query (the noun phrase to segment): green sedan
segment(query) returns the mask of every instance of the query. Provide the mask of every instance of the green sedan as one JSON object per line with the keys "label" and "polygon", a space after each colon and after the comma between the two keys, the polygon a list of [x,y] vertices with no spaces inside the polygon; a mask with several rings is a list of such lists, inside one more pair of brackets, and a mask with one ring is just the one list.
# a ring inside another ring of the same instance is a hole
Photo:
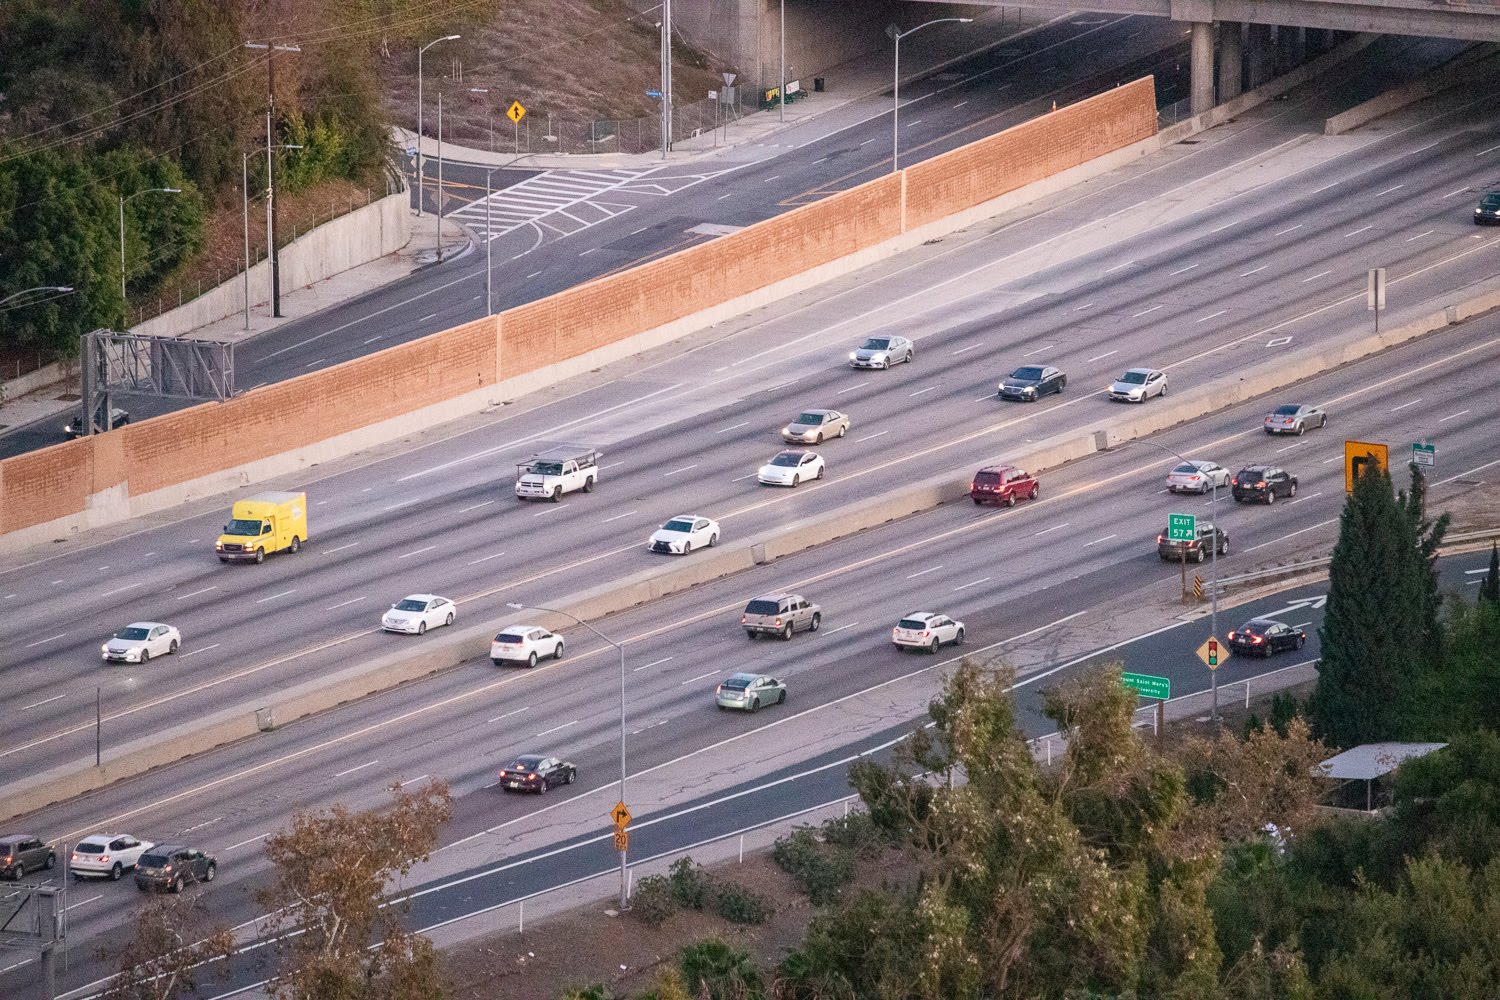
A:
{"label": "green sedan", "polygon": [[716,702],[719,709],[737,709],[755,712],[765,705],[785,703],[787,691],[785,682],[769,676],[746,673],[734,673],[716,688]]}

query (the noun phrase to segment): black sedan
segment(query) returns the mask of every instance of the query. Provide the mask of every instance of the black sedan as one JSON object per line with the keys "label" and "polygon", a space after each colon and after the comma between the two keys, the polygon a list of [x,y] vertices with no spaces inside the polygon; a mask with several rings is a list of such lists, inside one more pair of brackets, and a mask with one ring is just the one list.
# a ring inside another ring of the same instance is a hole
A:
{"label": "black sedan", "polygon": [[1269,466],[1252,466],[1241,469],[1231,480],[1231,491],[1234,501],[1256,501],[1274,505],[1275,499],[1295,497],[1297,490],[1297,477],[1283,469]]}
{"label": "black sedan", "polygon": [[576,778],[576,765],[556,758],[538,755],[523,755],[515,759],[499,771],[499,784],[504,791],[532,791],[542,795],[551,787],[572,784]]}
{"label": "black sedan", "polygon": [[1283,622],[1270,618],[1256,618],[1228,633],[1228,640],[1232,650],[1241,655],[1254,655],[1268,657],[1280,651],[1300,649],[1306,643],[1307,633]]}
{"label": "black sedan", "polygon": [[[81,412],[77,415],[64,426],[63,430],[65,435],[70,439],[75,439],[84,435],[85,427],[85,415]],[[113,407],[110,411],[110,429],[121,427],[130,423],[130,416],[128,412],[118,407]],[[95,427],[95,433],[101,433],[106,429],[96,422]]]}
{"label": "black sedan", "polygon": [[1034,402],[1044,395],[1063,392],[1067,379],[1066,374],[1052,366],[1024,366],[1017,369],[999,383],[998,394],[1000,398]]}

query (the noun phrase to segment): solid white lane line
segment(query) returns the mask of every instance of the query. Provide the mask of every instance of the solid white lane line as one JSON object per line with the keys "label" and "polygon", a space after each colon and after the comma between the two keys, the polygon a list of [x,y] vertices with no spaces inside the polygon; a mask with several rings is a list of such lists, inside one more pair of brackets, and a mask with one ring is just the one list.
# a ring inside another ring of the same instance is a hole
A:
{"label": "solid white lane line", "polygon": [[397,559],[403,559],[430,551],[438,547],[434,544],[399,555]]}
{"label": "solid white lane line", "polygon": [[1048,344],[1021,355],[1023,358],[1032,356],[1043,352],[1052,349],[1053,344]]}
{"label": "solid white lane line", "polygon": [[759,473],[751,473],[731,480],[731,483],[735,483],[756,477]]}
{"label": "solid white lane line", "polygon": [[1239,277],[1246,277],[1267,269],[1269,265],[1264,265],[1246,272],[1241,273]]}
{"label": "solid white lane line", "polygon": [[1223,309],[1206,316],[1201,317],[1194,322],[1201,323],[1210,320],[1227,313],[1228,309]]}
{"label": "solid white lane line", "polygon": [[529,710],[531,706],[526,706],[492,718],[487,720],[487,724],[493,723],[522,713]]}
{"label": "solid white lane line", "polygon": [[622,460],[602,466],[600,471],[606,471],[610,469],[618,467],[626,463]]}
{"label": "solid white lane line", "polygon": [[854,627],[860,623],[856,621],[827,630],[823,631],[822,635],[830,635]]}
{"label": "solid white lane line", "polygon": [[1335,462],[1344,460],[1344,456],[1340,455],[1336,455],[1324,460],[1319,464],[1329,464]]}
{"label": "solid white lane line", "polygon": [[1033,537],[1042,535],[1069,527],[1069,523],[1065,522],[1033,533]]}
{"label": "solid white lane line", "polygon": [[698,467],[698,463],[695,463],[690,465],[664,473],[663,472],[663,477],[669,477]]}
{"label": "solid white lane line", "polygon": [[489,505],[495,503],[495,500],[491,499],[462,509],[458,513],[464,513],[473,511]]}
{"label": "solid white lane line", "polygon": [[843,394],[854,391],[870,383],[867,380],[845,388],[838,391],[836,394]]}
{"label": "solid white lane line", "polygon": [[1432,234],[1436,230],[1428,230],[1409,238],[1404,242],[1412,242],[1416,240]]}
{"label": "solid white lane line", "polygon": [[950,352],[951,355],[957,355],[985,346],[981,343],[979,343]]}
{"label": "solid white lane line", "polygon": [[1304,444],[1306,442],[1299,441],[1284,447],[1277,449],[1276,453],[1279,454],[1291,450]]}
{"label": "solid white lane line", "polygon": [[1198,267],[1198,263],[1193,263],[1177,271],[1171,272],[1169,276],[1176,276],[1187,272]]}
{"label": "solid white lane line", "polygon": [[1445,199],[1466,193],[1471,189],[1467,188],[1458,189],[1442,196],[1443,199]]}
{"label": "solid white lane line", "polygon": [[1495,460],[1476,467],[1440,481],[1434,485],[1444,485],[1482,471],[1500,463],[1500,460]]}
{"label": "solid white lane line", "polygon": [[909,398],[924,394],[936,390],[939,386],[932,386],[909,394]]}
{"label": "solid white lane line", "polygon": [[1164,307],[1160,304],[1159,304],[1136,313],[1132,314],[1131,318],[1136,318],[1158,310]]}
{"label": "solid white lane line", "polygon": [[1088,302],[1074,308],[1073,311],[1077,312],[1089,308],[1092,304],[1092,302]]}
{"label": "solid white lane line", "polygon": [[222,815],[213,819],[201,822],[193,826],[183,829],[181,833],[189,833],[218,822],[225,818]]}
{"label": "solid white lane line", "polygon": [[1405,186],[1404,183],[1400,183],[1376,193],[1374,196],[1378,197],[1388,193],[1390,193]]}
{"label": "solid white lane line", "polygon": [[1484,155],[1497,149],[1500,149],[1500,145],[1496,145],[1498,146],[1493,146],[1480,151],[1474,154],[1476,157]]}
{"label": "solid white lane line", "polygon": [[295,588],[257,600],[256,603],[265,603],[291,594],[295,592]]}
{"label": "solid white lane line", "polygon": [[203,594],[218,589],[215,585],[189,593],[177,596],[175,599],[179,601]]}
{"label": "solid white lane line", "polygon": [[1371,225],[1367,225],[1348,233],[1344,234],[1344,238],[1348,238],[1360,234],[1374,227]]}
{"label": "solid white lane line", "polygon": [[366,600],[366,596],[361,596],[340,603],[325,609],[326,610],[336,610]]}
{"label": "solid white lane line", "polygon": [[854,439],[856,443],[862,442],[874,439],[889,433],[889,429],[877,432],[873,434],[867,435]]}
{"label": "solid white lane line", "polygon": [[1097,361],[1114,355],[1119,353],[1117,349],[1088,359],[1086,359],[1086,363]]}
{"label": "solid white lane line", "polygon": [[604,519],[601,523],[609,523],[613,521],[636,515],[639,511],[633,510]]}
{"label": "solid white lane line", "polygon": [[412,498],[383,508],[384,513],[407,506],[413,505],[420,502],[420,498]]}
{"label": "solid white lane line", "polygon": [[534,738],[540,738],[562,730],[578,724],[579,720],[573,720],[573,721],[551,728],[535,734]]}
{"label": "solid white lane line", "polygon": [[1303,224],[1295,224],[1295,225],[1277,232],[1273,234],[1273,237],[1278,237],[1286,234],[1301,228]]}
{"label": "solid white lane line", "polygon": [[1302,279],[1302,283],[1306,283],[1328,275],[1328,274],[1332,273],[1331,270],[1325,270],[1309,277]]}
{"label": "solid white lane line", "polygon": [[1470,409],[1465,409],[1441,418],[1438,422],[1444,422],[1464,415],[1469,413]]}
{"label": "solid white lane line", "polygon": [[631,731],[630,735],[637,735],[650,729],[658,727],[666,724],[671,720],[665,719],[661,719],[639,729]]}
{"label": "solid white lane line", "polygon": [[967,100],[954,105],[952,109],[955,110],[961,108],[969,103]]}
{"label": "solid white lane line", "polygon": [[501,551],[469,562],[466,564],[471,566],[480,563],[495,559],[505,555],[505,551]]}
{"label": "solid white lane line", "polygon": [[202,652],[217,648],[222,644],[218,643],[215,643],[203,647],[199,647],[192,650],[184,651],[180,653],[181,656],[186,657]]}
{"label": "solid white lane line", "polygon": [[955,592],[982,584],[989,581],[992,577],[985,577],[953,588],[954,593]]}
{"label": "solid white lane line", "polygon": [[65,637],[68,633],[62,633],[27,644],[22,648],[30,648],[55,641]]}
{"label": "solid white lane line", "polygon": [[1103,273],[1108,274],[1128,266],[1136,262],[1133,260],[1129,260],[1113,266],[1105,270]]}
{"label": "solid white lane line", "polygon": [[920,123],[923,119],[918,119],[908,123],[903,127],[913,127]]}
{"label": "solid white lane line", "polygon": [[1417,404],[1421,402],[1423,398],[1419,397],[1406,403],[1394,407],[1390,412],[1395,412]]}
{"label": "solid white lane line", "polygon": [[379,758],[337,773],[332,777],[338,778],[379,763]]}
{"label": "solid white lane line", "polygon": [[906,579],[911,579],[925,575],[929,573],[934,572],[943,568],[942,564],[940,564],[907,576]]}
{"label": "solid white lane line", "polygon": [[742,421],[742,422],[720,429],[715,432],[717,434],[727,433],[728,432],[748,425],[750,421]]}
{"label": "solid white lane line", "polygon": [[43,705],[60,699],[66,696],[65,694],[59,694],[35,703],[23,706],[21,710],[26,710]]}
{"label": "solid white lane line", "polygon": [[1088,547],[1117,537],[1117,534],[1110,534],[1086,543],[1083,547]]}
{"label": "solid white lane line", "polygon": [[763,183],[769,183],[778,179],[782,175],[772,175],[772,176],[763,180]]}
{"label": "solid white lane line", "polygon": [[671,661],[674,657],[668,656],[634,668],[632,668],[632,672],[638,672],[663,663]]}

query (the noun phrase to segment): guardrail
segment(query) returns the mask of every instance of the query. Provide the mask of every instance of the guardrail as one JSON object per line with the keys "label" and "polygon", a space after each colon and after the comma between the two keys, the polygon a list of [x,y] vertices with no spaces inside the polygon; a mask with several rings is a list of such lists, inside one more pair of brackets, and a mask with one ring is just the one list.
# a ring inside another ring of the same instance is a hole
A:
{"label": "guardrail", "polygon": [[[1328,567],[1331,561],[1331,555],[1279,565],[1234,576],[1220,578],[1215,585],[1220,596],[1231,587],[1275,578],[1281,576]],[[1500,540],[1500,527],[1454,534],[1445,537],[1443,548],[1474,541]]]}

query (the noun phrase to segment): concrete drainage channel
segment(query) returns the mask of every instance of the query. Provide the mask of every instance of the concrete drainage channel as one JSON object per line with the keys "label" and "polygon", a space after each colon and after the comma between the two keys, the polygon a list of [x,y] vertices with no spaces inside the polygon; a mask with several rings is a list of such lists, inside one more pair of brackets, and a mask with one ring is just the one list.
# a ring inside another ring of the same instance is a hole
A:
{"label": "concrete drainage channel", "polygon": [[[65,764],[8,787],[1,818],[8,819],[177,761],[420,678],[487,658],[492,627],[487,624],[428,639],[419,652],[398,652],[306,682],[279,694],[273,703],[244,703],[122,746],[100,766]],[[1306,349],[1275,370],[1204,385],[1124,412],[1092,429],[1062,434],[997,458],[1043,471],[1236,405],[1500,307],[1500,288],[1492,288],[1404,325],[1342,346]],[[812,519],[795,527],[724,544],[672,563],[573,595],[559,603],[560,609],[590,621],[659,599],[945,503],[966,500],[972,469],[983,463],[971,463],[936,481],[903,487]],[[571,623],[561,617],[538,614],[538,622],[562,629]]]}

